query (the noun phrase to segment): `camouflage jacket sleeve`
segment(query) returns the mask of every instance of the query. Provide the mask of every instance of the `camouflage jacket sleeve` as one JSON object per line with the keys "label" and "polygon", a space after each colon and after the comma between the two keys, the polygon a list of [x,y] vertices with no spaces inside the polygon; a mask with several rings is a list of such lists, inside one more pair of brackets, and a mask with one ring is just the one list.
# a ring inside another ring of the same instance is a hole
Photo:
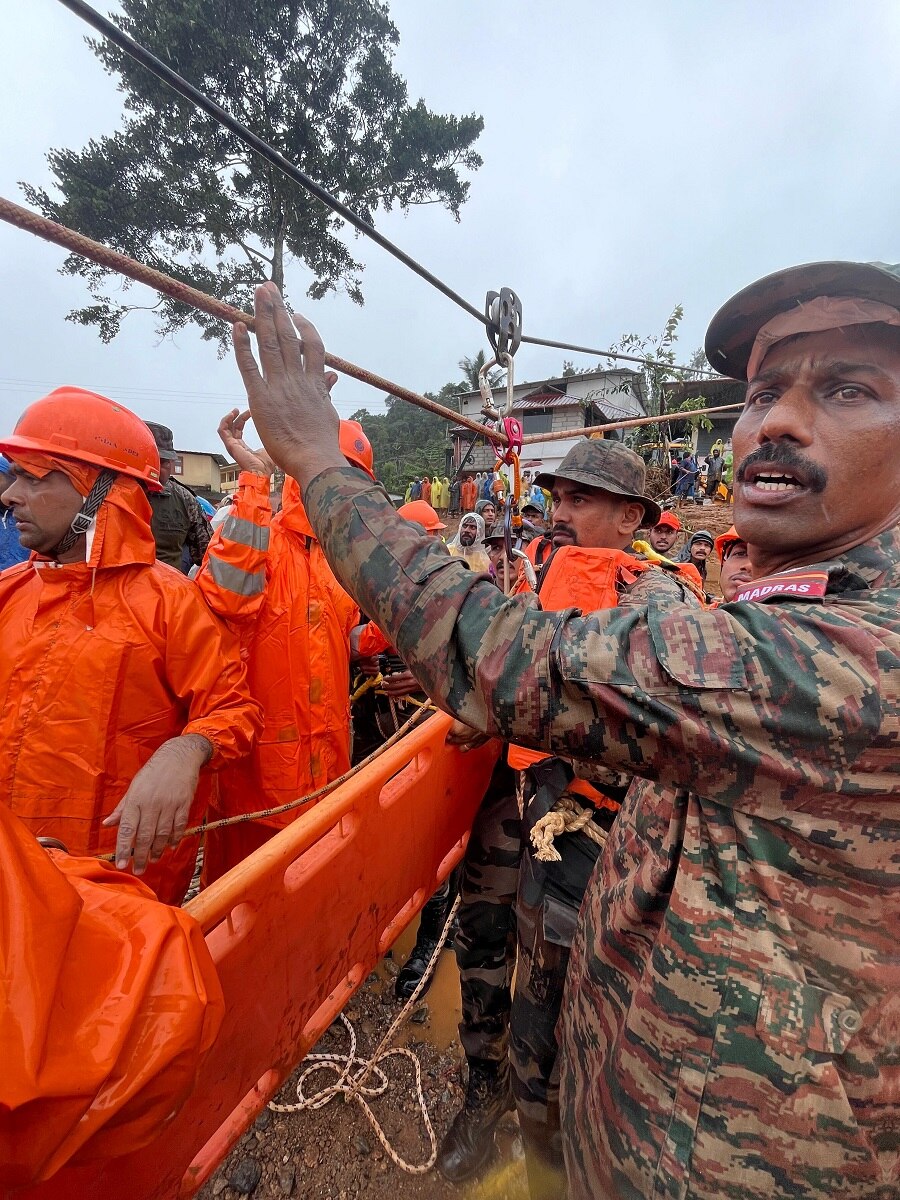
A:
{"label": "camouflage jacket sleeve", "polygon": [[582,616],[573,611],[543,612],[530,597],[505,597],[397,517],[383,492],[350,467],[318,475],[304,497],[307,512],[338,579],[389,636],[430,697],[469,725],[502,738],[572,758],[595,758],[609,767],[698,792],[741,808],[754,805],[753,779],[776,777],[782,788],[802,790],[813,781],[839,781],[877,733],[881,716],[876,651],[856,624],[812,603],[744,604],[705,611],[652,595],[645,606],[618,608]]}

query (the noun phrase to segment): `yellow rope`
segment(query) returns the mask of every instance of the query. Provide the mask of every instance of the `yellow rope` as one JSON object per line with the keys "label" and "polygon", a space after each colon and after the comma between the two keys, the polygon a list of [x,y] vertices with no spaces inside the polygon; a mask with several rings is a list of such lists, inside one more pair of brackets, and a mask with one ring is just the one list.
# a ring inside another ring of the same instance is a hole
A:
{"label": "yellow rope", "polygon": [[370,677],[353,691],[350,698],[352,704],[373,688],[377,688],[383,681],[383,676],[379,673]]}

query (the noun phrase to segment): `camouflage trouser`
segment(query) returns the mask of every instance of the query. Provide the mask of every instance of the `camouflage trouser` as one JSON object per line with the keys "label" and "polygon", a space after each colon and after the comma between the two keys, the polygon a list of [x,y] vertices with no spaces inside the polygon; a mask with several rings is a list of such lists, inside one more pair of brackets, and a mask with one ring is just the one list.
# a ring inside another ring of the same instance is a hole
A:
{"label": "camouflage trouser", "polygon": [[[560,1130],[558,1046],[556,1032],[577,912],[557,901],[546,898],[540,906],[517,904],[518,940],[518,960],[510,1023],[510,1056],[513,1074],[513,1091],[524,1144],[528,1153],[550,1169],[562,1170],[562,1147]],[[558,839],[558,847],[570,837],[584,836],[568,834]]]}
{"label": "camouflage trouser", "polygon": [[543,811],[532,804],[526,811],[525,830],[526,853],[522,862],[516,906],[518,957],[510,1024],[510,1056],[513,1073],[513,1090],[525,1149],[532,1200],[556,1200],[566,1194],[560,1127],[558,1046],[556,1032],[580,902],[601,849],[581,831],[558,836],[555,845],[563,861],[548,866],[535,861],[527,832]]}
{"label": "camouflage trouser", "polygon": [[463,1017],[459,1027],[460,1041],[468,1058],[480,1058],[500,1062],[507,1060],[512,973],[515,963],[516,941],[514,908],[522,849],[521,824],[515,790],[515,775],[503,758],[497,764],[472,828],[463,866],[455,948],[460,975]]}

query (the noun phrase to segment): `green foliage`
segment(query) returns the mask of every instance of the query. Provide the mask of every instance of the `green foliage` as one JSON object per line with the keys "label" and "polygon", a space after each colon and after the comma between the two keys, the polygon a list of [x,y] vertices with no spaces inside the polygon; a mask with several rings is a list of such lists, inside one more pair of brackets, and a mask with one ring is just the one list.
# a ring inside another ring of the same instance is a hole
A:
{"label": "green foliage", "polygon": [[[642,337],[633,333],[624,335],[609,349],[645,359],[643,364],[629,364],[638,366],[642,399],[648,415],[659,415],[665,412],[666,385],[692,379],[697,371],[710,369],[702,348],[695,351],[686,367],[677,366],[677,354],[678,330],[684,315],[683,306],[679,303],[671,312],[661,333]],[[658,424],[638,428],[626,440],[636,449],[658,447],[661,443],[661,428]],[[692,397],[679,405],[673,412],[687,413],[704,406],[703,397]],[[679,425],[687,424],[692,428],[713,428],[707,417],[679,419]],[[667,422],[663,425],[665,441],[671,441],[673,434],[672,426]],[[616,359],[609,358],[610,369],[616,364]],[[633,382],[621,386],[633,389]]]}
{"label": "green foliage", "polygon": [[[360,422],[373,447],[376,476],[389,492],[403,494],[409,481],[414,477],[444,475],[446,471],[447,423],[441,418],[392,396],[385,396],[387,411],[382,414],[373,414],[364,409],[353,414],[352,419]],[[447,384],[437,396],[426,394],[442,403],[452,402],[462,389],[461,385]]]}
{"label": "green foliage", "polygon": [[[405,82],[391,64],[399,36],[381,0],[134,0],[121,0],[123,28],[372,224],[378,212],[428,203],[443,203],[457,220],[470,188],[459,172],[477,170],[482,160],[472,148],[484,125],[477,114],[459,118],[430,112],[422,100],[410,105]],[[44,214],[244,309],[252,304],[252,285],[267,277],[283,287],[286,262],[298,260],[312,277],[306,294],[316,299],[339,287],[362,304],[361,267],[341,238],[344,224],[319,202],[252,154],[231,135],[110,44],[89,42],[109,73],[119,76],[126,114],[120,131],[90,142],[82,151],[52,150],[48,157],[60,199],[40,188],[22,185],[28,198]],[[85,277],[94,302],[70,314],[70,319],[97,328],[104,342],[117,335],[123,317],[134,307],[111,295],[109,272],[73,255],[62,270]],[[166,298],[155,304],[160,335],[169,335],[194,320],[206,339],[225,344],[224,324]]]}
{"label": "green foliage", "polygon": [[[632,333],[623,335],[610,349],[622,353],[644,358],[646,362],[638,366],[642,379],[642,396],[648,415],[659,415],[663,410],[663,387],[665,383],[687,377],[684,372],[676,369],[676,347],[678,339],[678,328],[683,318],[683,307],[678,303],[668,318],[662,332],[656,335],[642,336]],[[609,359],[610,367],[615,365],[615,359]]]}
{"label": "green foliage", "polygon": [[[685,398],[672,412],[688,414],[697,409],[701,409],[710,407],[710,401],[702,395]],[[693,430],[700,428],[706,431],[712,430],[713,426],[712,421],[706,416],[699,416],[695,417],[688,417],[685,423]]]}
{"label": "green foliage", "polygon": [[[463,373],[464,391],[479,391],[479,373],[487,360],[484,349],[480,349],[474,357],[465,357],[460,360],[458,366]],[[504,371],[497,369],[488,372],[487,377],[490,387],[495,387],[503,377]]]}

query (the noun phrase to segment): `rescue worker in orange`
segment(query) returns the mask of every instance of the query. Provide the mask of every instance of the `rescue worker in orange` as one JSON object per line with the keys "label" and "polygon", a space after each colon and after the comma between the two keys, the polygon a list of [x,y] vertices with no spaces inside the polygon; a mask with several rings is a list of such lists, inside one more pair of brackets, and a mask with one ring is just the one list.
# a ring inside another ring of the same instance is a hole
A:
{"label": "rescue worker in orange", "polygon": [[[285,478],[280,512],[273,516],[270,494],[271,462],[263,451],[254,451],[244,442],[243,431],[250,414],[232,410],[217,427],[226,451],[241,469],[233,506],[212,540],[196,582],[207,605],[239,634],[252,694],[263,704],[264,729],[251,754],[220,778],[214,816],[225,817],[282,806],[306,795],[350,770],[350,715],[349,708],[350,632],[360,623],[357,605],[338,585],[309,526],[295,480]],[[212,831],[207,835],[204,862],[204,883],[211,883],[293,821],[304,808],[299,807],[283,814]],[[341,446],[348,461],[374,477],[372,448],[357,421],[341,422]]]}
{"label": "rescue worker in orange", "polygon": [[136,415],[107,398],[67,386],[32,404],[0,446],[13,465],[14,479],[4,496],[31,558],[0,575],[0,693],[4,698],[0,723],[0,795],[34,835],[57,838],[75,855],[93,855],[115,850],[116,866],[125,870],[133,853],[133,868],[165,903],[180,904],[192,877],[198,839],[180,841],[185,828],[201,819],[209,798],[209,770],[245,755],[261,725],[259,706],[251,700],[236,638],[208,610],[193,585],[179,572],[157,561],[147,493],[159,487],[159,456],[150,431]]}
{"label": "rescue worker in orange", "polygon": [[738,535],[733,525],[727,532],[718,536],[715,541],[715,550],[720,562],[719,586],[725,603],[731,603],[752,579],[752,566],[749,559],[747,543]]}
{"label": "rescue worker in orange", "polygon": [[[3,865],[3,920],[0,924],[0,1044],[3,1048],[3,1070],[0,1079],[0,1196],[21,1195],[20,1188],[52,1177],[61,1169],[130,1154],[171,1131],[221,1027],[225,1005],[216,966],[198,923],[186,910],[160,904],[153,892],[140,881],[90,857],[80,858],[52,848],[43,849],[13,814],[0,805],[0,861]],[[71,1190],[59,1180],[43,1196],[67,1197]],[[106,1195],[113,1195],[108,1182],[97,1187]]]}

